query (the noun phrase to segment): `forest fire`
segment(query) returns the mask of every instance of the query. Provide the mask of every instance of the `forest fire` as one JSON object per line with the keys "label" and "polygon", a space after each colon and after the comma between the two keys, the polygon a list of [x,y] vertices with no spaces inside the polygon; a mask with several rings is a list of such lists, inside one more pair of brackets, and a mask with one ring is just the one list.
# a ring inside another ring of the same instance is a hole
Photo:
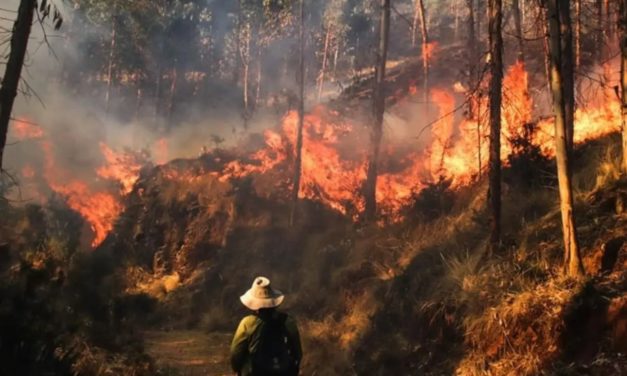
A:
{"label": "forest fire", "polygon": [[[422,190],[426,183],[449,179],[453,188],[472,183],[488,164],[487,119],[457,119],[455,112],[460,103],[455,89],[434,88],[430,92],[431,101],[437,110],[437,118],[431,126],[431,136],[426,146],[416,146],[409,152],[387,147],[382,158],[376,198],[380,213],[386,221],[396,222],[402,219],[402,211],[410,202],[413,196]],[[319,202],[356,220],[364,208],[362,186],[366,176],[366,147],[354,148],[361,124],[351,123],[320,104],[305,115],[302,157],[302,176],[299,197]],[[105,163],[94,171],[100,178],[116,182],[120,188],[119,192],[91,188],[86,182],[74,178],[66,171],[61,171],[55,163],[54,150],[41,128],[28,121],[16,121],[15,136],[21,139],[39,139],[46,156],[44,177],[51,189],[65,197],[69,206],[81,214],[90,225],[95,235],[92,246],[97,246],[106,236],[123,209],[120,199],[131,192],[141,169],[149,159],[131,151],[117,152],[103,142],[99,146]],[[508,156],[515,151],[512,142],[516,138],[531,137],[530,141],[539,146],[547,157],[553,157],[553,123],[550,118],[538,122],[532,134],[527,134],[529,128],[524,125],[533,123],[533,101],[528,93],[528,75],[523,64],[519,62],[508,68],[503,84],[502,139],[502,160],[505,164]],[[284,115],[280,128],[264,130],[265,146],[248,156],[235,159],[210,173],[222,182],[277,171],[285,183],[289,183],[293,164],[298,116],[295,110]],[[609,93],[594,106],[578,109],[575,116],[575,141],[580,142],[616,131],[619,123],[619,104],[617,99]],[[153,146],[153,153],[158,164],[165,164],[168,157],[168,140],[162,137]],[[193,181],[193,174],[167,170],[166,175],[172,179]],[[22,175],[31,179],[36,173],[31,166],[24,168]],[[487,98],[475,99],[479,107],[487,108]]]}
{"label": "forest fire", "polygon": [[121,184],[122,193],[126,194],[130,193],[135,183],[139,176],[139,171],[142,165],[137,160],[133,154],[129,153],[117,153],[105,144],[101,142],[100,145],[100,149],[107,163],[96,171],[99,176],[106,179],[117,181]]}
{"label": "forest fire", "polygon": [[[458,104],[453,90],[432,89],[431,98],[438,111],[438,119],[431,127],[431,138],[427,147],[405,156],[398,155],[392,150],[383,158],[381,165],[384,169],[379,176],[377,190],[377,200],[381,214],[393,221],[402,219],[399,213],[415,193],[419,192],[427,181],[450,180],[452,188],[472,183],[487,165],[488,156],[487,129],[487,118],[456,121],[455,109]],[[364,205],[360,193],[365,176],[365,148],[348,158],[340,150],[355,136],[357,125],[341,120],[322,106],[318,106],[305,116],[302,171],[302,181],[299,197],[320,202],[340,212],[356,218],[356,214],[362,210]],[[533,122],[533,101],[528,92],[528,75],[523,64],[519,62],[509,68],[504,80],[503,90],[504,96],[502,116],[503,127],[501,160],[506,163],[509,155],[515,151],[513,140],[531,136],[530,142],[540,147],[547,157],[553,157],[553,123],[550,119],[541,121],[536,125],[533,133],[529,134],[527,125]],[[284,117],[280,133],[269,129],[265,134],[266,146],[249,157],[250,162],[236,161],[227,164],[223,171],[215,173],[223,181],[255,174],[262,174],[274,168],[291,168],[283,162],[293,161],[293,146],[295,141],[298,117],[296,112],[290,112]],[[616,98],[606,97],[598,107],[581,108],[576,112],[575,141],[579,142],[611,133],[618,129],[619,104]],[[394,170],[385,171],[390,161],[396,161]],[[477,102],[487,109],[487,100],[483,98]]]}
{"label": "forest fire", "polygon": [[44,178],[48,188],[64,198],[68,206],[81,215],[89,225],[94,235],[91,245],[95,247],[103,241],[112,228],[123,208],[120,201],[121,196],[129,193],[138,177],[142,164],[133,153],[118,153],[102,142],[100,148],[105,164],[94,172],[103,179],[115,181],[121,187],[118,192],[94,188],[95,184],[77,178],[73,172],[57,162],[55,147],[44,130],[32,121],[21,119],[16,121],[12,133],[17,140],[36,140],[43,153],[43,170],[39,172],[33,164],[27,163],[21,168],[21,178],[31,180],[40,175]]}
{"label": "forest fire", "polygon": [[89,224],[94,234],[94,238],[91,244],[94,248],[102,242],[113,227],[114,222],[117,218],[123,207],[118,200],[113,194],[105,192],[95,192],[88,186],[86,182],[71,178],[70,173],[59,168],[55,162],[54,147],[47,141],[43,141],[41,145],[45,155],[44,177],[52,190],[64,197],[69,207],[81,215]]}

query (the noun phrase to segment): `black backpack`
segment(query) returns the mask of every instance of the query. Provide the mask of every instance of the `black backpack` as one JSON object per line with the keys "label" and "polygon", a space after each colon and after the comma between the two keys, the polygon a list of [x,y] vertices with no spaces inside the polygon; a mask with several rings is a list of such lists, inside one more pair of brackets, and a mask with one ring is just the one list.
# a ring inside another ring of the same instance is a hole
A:
{"label": "black backpack", "polygon": [[252,336],[250,344],[252,348],[255,343],[257,347],[251,352],[252,368],[252,375],[257,376],[280,376],[297,375],[298,371],[296,362],[285,324],[287,318],[286,314],[280,313],[277,318],[260,318],[261,322]]}

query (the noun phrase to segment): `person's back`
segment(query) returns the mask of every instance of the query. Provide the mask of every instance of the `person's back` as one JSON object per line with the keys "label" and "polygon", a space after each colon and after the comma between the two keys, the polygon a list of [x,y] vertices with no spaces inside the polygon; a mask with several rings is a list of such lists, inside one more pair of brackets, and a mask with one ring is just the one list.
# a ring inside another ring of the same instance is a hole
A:
{"label": "person's back", "polygon": [[284,295],[270,287],[270,282],[267,278],[257,277],[250,290],[240,298],[243,304],[255,313],[242,319],[237,329],[231,344],[231,363],[233,370],[241,376],[287,376],[298,375],[302,353],[299,334],[295,320],[285,313],[277,311],[276,307],[282,303]]}

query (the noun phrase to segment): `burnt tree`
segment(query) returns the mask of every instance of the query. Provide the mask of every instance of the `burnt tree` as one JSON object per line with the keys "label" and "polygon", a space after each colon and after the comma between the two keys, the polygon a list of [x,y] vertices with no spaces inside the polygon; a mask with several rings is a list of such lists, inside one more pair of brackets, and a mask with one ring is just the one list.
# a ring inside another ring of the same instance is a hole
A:
{"label": "burnt tree", "polygon": [[553,107],[555,118],[555,130],[556,156],[560,203],[564,248],[564,268],[566,273],[571,276],[579,276],[583,274],[583,268],[578,244],[573,207],[573,197],[571,179],[570,149],[568,145],[568,130],[571,126],[566,122],[573,119],[566,116],[565,82],[563,78],[562,45],[562,30],[560,12],[560,6],[569,6],[569,0],[546,0],[546,21],[548,25],[549,35],[550,84],[553,100]]}
{"label": "burnt tree", "polygon": [[2,164],[11,114],[15,99],[17,95],[19,83],[23,67],[34,16],[37,4],[37,0],[21,0],[18,11],[16,20],[13,27],[10,45],[10,52],[2,82],[0,89],[0,172],[4,166]]}
{"label": "burnt tree", "polygon": [[503,69],[503,49],[502,26],[502,0],[489,0],[489,33],[490,55],[490,68],[491,76],[489,96],[489,115],[490,135],[489,168],[489,203],[491,219],[490,250],[494,250],[499,246],[501,234],[501,161],[500,157],[501,149],[500,139],[501,129],[501,112]]}
{"label": "burnt tree", "polygon": [[383,131],[383,124],[385,108],[385,92],[384,92],[387,55],[390,25],[390,0],[381,0],[381,14],[379,30],[379,44],[376,58],[374,90],[373,91],[373,123],[371,129],[371,148],[368,159],[366,182],[364,188],[365,212],[365,219],[369,221],[375,218],[376,212],[376,189],[378,173],[378,164],[380,151],[380,147]]}
{"label": "burnt tree", "polygon": [[301,0],[299,12],[299,63],[298,80],[299,92],[297,136],[296,143],[296,151],[292,192],[292,199],[289,223],[291,227],[296,219],[296,214],[299,195],[302,169],[302,156],[303,136],[304,120],[305,82],[305,63],[304,59],[305,50],[304,23],[304,0]]}
{"label": "burnt tree", "polygon": [[620,5],[619,23],[621,51],[621,98],[622,138],[623,160],[623,172],[627,175],[627,0],[621,0]]}
{"label": "burnt tree", "polygon": [[570,10],[570,0],[558,0],[561,34],[561,53],[562,73],[565,114],[567,147],[572,150],[574,143],[574,121],[575,101],[574,78],[573,34]]}
{"label": "burnt tree", "polygon": [[512,0],[512,11],[514,19],[516,35],[517,42],[518,48],[518,60],[525,62],[524,61],[524,40],[522,22],[522,17],[520,4],[520,0]]}

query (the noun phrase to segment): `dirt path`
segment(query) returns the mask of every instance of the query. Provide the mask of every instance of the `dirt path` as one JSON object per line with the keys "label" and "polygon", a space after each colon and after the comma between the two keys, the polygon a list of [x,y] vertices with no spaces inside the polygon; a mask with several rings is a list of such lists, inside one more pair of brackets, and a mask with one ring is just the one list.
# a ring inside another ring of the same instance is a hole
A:
{"label": "dirt path", "polygon": [[233,376],[228,361],[228,348],[230,340],[230,334],[217,333],[213,334],[208,334],[198,331],[152,331],[145,333],[145,343],[148,354],[154,358],[159,368],[163,370],[163,375],[190,376]]}

